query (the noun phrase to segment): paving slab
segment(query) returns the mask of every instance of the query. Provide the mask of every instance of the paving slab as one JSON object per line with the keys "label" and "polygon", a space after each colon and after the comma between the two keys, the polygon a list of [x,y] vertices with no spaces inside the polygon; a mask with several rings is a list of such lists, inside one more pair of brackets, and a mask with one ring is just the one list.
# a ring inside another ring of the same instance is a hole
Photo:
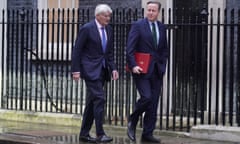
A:
{"label": "paving slab", "polygon": [[[0,120],[0,144],[86,144],[78,141],[79,127],[71,127],[67,126],[51,125],[35,123],[30,123],[11,121]],[[162,144],[240,144],[240,143],[236,142],[218,141],[190,138],[187,133],[181,132],[172,132],[156,130],[155,132],[155,136],[162,140]],[[147,143],[142,143],[140,139],[141,135],[141,129],[138,129],[136,134],[137,140],[135,143],[130,141],[127,136],[125,127],[116,127],[112,126],[104,125],[105,131],[109,136],[113,137],[113,141],[108,144],[145,144]],[[91,135],[94,136],[94,131],[95,130],[91,131]]]}

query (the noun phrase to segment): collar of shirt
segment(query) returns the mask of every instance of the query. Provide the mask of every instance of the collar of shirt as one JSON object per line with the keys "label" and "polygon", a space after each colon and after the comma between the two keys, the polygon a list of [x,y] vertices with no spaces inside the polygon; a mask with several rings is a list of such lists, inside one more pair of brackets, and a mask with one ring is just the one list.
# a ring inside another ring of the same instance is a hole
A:
{"label": "collar of shirt", "polygon": [[158,28],[157,25],[157,21],[151,22],[152,21],[148,21],[149,25],[152,31],[152,23],[154,23],[156,27],[157,28]]}
{"label": "collar of shirt", "polygon": [[159,30],[157,21],[152,22],[148,21],[149,23],[149,25],[152,32],[152,23],[156,24],[155,25],[157,37],[157,43],[159,43]]}
{"label": "collar of shirt", "polygon": [[[102,40],[102,35],[101,32],[102,34],[101,29],[103,26],[95,19],[96,24],[101,38]],[[106,28],[104,32],[105,32],[105,35],[107,35],[106,32]],[[107,37],[106,38],[107,40]]]}
{"label": "collar of shirt", "polygon": [[100,29],[103,27],[105,27],[101,25],[97,20],[96,18],[95,20],[96,24],[99,30]]}

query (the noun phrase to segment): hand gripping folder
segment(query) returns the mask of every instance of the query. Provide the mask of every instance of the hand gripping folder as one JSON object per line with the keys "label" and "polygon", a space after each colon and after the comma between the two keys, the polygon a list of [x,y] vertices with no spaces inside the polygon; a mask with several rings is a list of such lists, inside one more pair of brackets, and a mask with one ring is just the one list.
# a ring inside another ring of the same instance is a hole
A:
{"label": "hand gripping folder", "polygon": [[[136,52],[134,55],[137,65],[143,69],[142,72],[142,73],[146,74],[148,71],[149,66],[151,59],[151,55],[148,53],[146,53]],[[129,71],[131,70],[127,67],[129,66],[126,66],[126,70]]]}

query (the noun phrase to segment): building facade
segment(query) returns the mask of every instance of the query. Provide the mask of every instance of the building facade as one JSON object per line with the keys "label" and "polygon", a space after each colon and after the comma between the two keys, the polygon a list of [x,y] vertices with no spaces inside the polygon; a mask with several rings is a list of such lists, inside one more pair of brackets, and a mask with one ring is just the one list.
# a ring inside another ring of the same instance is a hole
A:
{"label": "building facade", "polygon": [[[164,86],[177,91],[163,91],[163,103],[162,101],[163,114],[169,113],[174,108],[176,109],[176,113],[180,115],[186,115],[185,111],[187,106],[192,107],[196,106],[194,102],[202,101],[201,108],[199,105],[194,108],[198,111],[202,111],[203,115],[206,111],[213,112],[217,111],[219,113],[228,111],[232,108],[231,112],[234,113],[238,111],[238,105],[231,102],[238,100],[237,84],[228,84],[230,80],[237,83],[238,76],[237,65],[233,65],[237,69],[233,72],[231,72],[232,66],[231,64],[224,68],[224,61],[220,59],[224,56],[224,47],[238,47],[238,39],[235,38],[231,39],[233,35],[237,37],[239,33],[236,28],[227,27],[224,33],[224,27],[216,27],[219,25],[224,23],[224,9],[240,8],[240,4],[239,0],[201,0],[158,0],[162,3],[162,7],[164,11],[164,23],[169,25],[169,43],[171,51],[170,52],[171,56],[169,66],[169,79],[165,76]],[[2,0],[3,2],[1,6],[2,9],[18,9],[22,10],[31,9],[37,9],[42,10],[50,9],[50,13],[53,13],[53,9],[57,10],[62,9],[89,9],[89,15],[92,19],[95,6],[99,3],[99,0],[37,0]],[[147,0],[114,0],[101,0],[100,3],[107,3],[114,9],[112,10],[130,8],[139,10],[146,7]],[[36,42],[38,38],[43,41],[43,46],[47,45],[50,47],[67,47],[66,41],[61,41],[61,45],[59,45],[59,39],[55,39],[49,42],[46,35],[40,35],[43,33],[39,32],[39,36],[34,36],[32,41]],[[186,63],[193,66],[200,65],[207,65],[206,69],[202,70],[201,67],[195,70],[195,75],[189,74],[193,67],[187,67]],[[228,18],[226,22],[230,23],[238,20],[237,11],[235,11],[235,17],[231,20],[231,13],[227,13]],[[234,55],[235,59],[226,59],[226,63],[237,63],[238,57]],[[53,34],[56,37],[64,32],[64,27],[59,27],[59,33]],[[194,43],[192,39],[192,37],[196,37],[202,40]],[[19,16],[15,15],[9,15],[8,21]],[[230,57],[232,52],[228,50],[226,52],[226,57]],[[226,88],[227,94],[223,97],[223,92],[221,88]],[[220,58],[215,55],[209,55],[210,52],[215,53],[219,53]],[[189,99],[189,103],[183,109],[182,105]],[[213,22],[214,28],[205,24]],[[192,93],[197,95],[197,99],[190,95]],[[184,37],[184,33],[189,33],[188,37]],[[38,29],[46,29],[48,27],[44,26]],[[54,26],[48,29],[50,31],[54,30]],[[180,74],[175,77],[172,75],[174,73]],[[41,18],[42,14],[40,10],[39,14],[39,18]],[[182,55],[174,57],[174,53]],[[227,84],[223,85],[224,77]],[[174,78],[180,80],[175,83]],[[66,20],[62,18],[59,18],[59,21]],[[208,94],[202,94],[202,91],[206,92]],[[236,48],[232,50],[239,52]],[[5,92],[0,89],[1,94]],[[21,27],[26,30],[28,27]],[[10,46],[15,47],[16,43]],[[226,75],[223,74],[226,68]],[[48,49],[43,49],[44,53]],[[193,86],[193,90],[188,88]],[[170,26],[174,23],[175,27]],[[222,43],[225,39],[226,44]],[[232,88],[236,91],[231,92]],[[162,20],[162,14],[159,19]],[[202,81],[206,81],[206,83],[201,83]],[[12,40],[15,38],[8,37]],[[174,52],[173,47],[177,50]],[[229,108],[232,104],[234,107]],[[171,12],[167,11],[171,8]],[[220,20],[217,16],[221,16]],[[45,16],[42,20],[46,20]],[[189,97],[185,97],[188,93]],[[176,97],[175,102],[174,101],[174,96]],[[0,35],[1,40],[3,35]],[[41,47],[40,42],[38,47]],[[55,27],[56,32],[57,23]],[[193,59],[197,61],[190,61]],[[176,65],[172,62],[175,61]],[[219,8],[221,11],[217,11]],[[43,12],[45,15],[46,11]],[[225,34],[226,32],[230,34]],[[185,77],[186,75],[190,77]],[[170,85],[168,82],[170,80]]]}

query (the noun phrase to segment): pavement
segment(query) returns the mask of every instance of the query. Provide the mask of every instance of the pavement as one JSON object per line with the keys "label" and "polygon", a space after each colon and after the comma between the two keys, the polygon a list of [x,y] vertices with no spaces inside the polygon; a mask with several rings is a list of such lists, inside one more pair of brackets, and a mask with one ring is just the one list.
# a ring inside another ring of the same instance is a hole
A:
{"label": "pavement", "polygon": [[[75,126],[64,126],[51,124],[47,124],[23,122],[6,120],[0,120],[0,144],[86,144],[82,142],[79,142],[78,137],[79,131],[79,127]],[[161,139],[161,144],[240,144],[240,142],[217,141],[200,139],[190,138],[187,133],[183,132],[176,132],[164,131],[156,130],[154,134],[157,138]],[[113,137],[113,141],[109,144],[135,144],[129,140],[126,134],[126,127],[120,127],[114,126],[104,125],[104,129],[109,136]],[[136,135],[137,139],[136,144],[145,144],[140,141],[141,133],[141,128],[138,128]],[[94,137],[94,127],[90,134]]]}

